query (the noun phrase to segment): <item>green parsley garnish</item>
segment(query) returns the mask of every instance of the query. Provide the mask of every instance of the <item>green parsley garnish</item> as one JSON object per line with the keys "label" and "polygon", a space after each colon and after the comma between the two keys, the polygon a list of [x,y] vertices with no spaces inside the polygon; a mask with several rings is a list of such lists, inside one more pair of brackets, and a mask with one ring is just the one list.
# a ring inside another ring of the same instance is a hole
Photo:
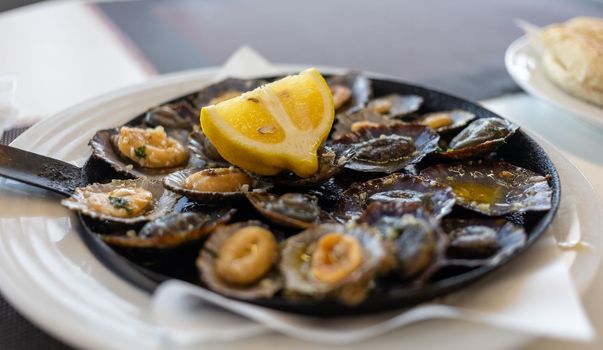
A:
{"label": "green parsley garnish", "polygon": [[145,158],[146,156],[146,149],[145,145],[142,146],[134,149],[134,151],[135,155],[139,158]]}
{"label": "green parsley garnish", "polygon": [[130,210],[129,206],[129,202],[126,198],[116,197],[109,196],[109,200],[111,204],[114,208],[120,209],[124,209],[129,212]]}

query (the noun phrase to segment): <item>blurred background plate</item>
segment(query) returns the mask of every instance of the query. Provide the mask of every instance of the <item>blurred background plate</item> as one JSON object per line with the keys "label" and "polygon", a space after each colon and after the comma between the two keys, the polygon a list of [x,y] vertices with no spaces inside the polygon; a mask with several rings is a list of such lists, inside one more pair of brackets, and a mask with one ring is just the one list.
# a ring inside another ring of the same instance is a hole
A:
{"label": "blurred background plate", "polygon": [[560,89],[547,77],[540,60],[540,56],[531,45],[527,36],[523,36],[512,43],[508,48],[505,55],[505,64],[508,72],[517,84],[521,86],[526,92],[568,112],[583,121],[603,129],[603,109],[573,96]]}

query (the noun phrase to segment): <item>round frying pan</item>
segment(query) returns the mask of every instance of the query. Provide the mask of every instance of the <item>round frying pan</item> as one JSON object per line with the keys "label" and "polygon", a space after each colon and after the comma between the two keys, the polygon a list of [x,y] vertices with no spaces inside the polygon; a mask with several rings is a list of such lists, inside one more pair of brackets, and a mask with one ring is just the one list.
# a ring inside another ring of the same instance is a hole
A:
{"label": "round frying pan", "polygon": [[[362,304],[351,307],[334,302],[308,299],[292,300],[277,296],[270,299],[248,301],[254,304],[289,312],[319,316],[335,316],[370,313],[409,306],[441,296],[463,288],[503,266],[528,249],[545,231],[552,221],[559,207],[560,195],[560,181],[555,167],[543,149],[531,138],[520,130],[497,152],[498,156],[510,163],[550,177],[549,182],[552,188],[552,208],[545,212],[530,212],[514,216],[510,219],[523,225],[528,235],[526,244],[494,265],[459,271],[446,271],[435,276],[429,283],[419,286],[402,285],[393,281],[379,281],[378,286]],[[116,176],[109,167],[91,158],[84,167],[80,168],[64,162],[6,146],[0,146],[0,175],[69,196],[78,187],[95,182],[107,182]],[[104,243],[85,218],[79,215],[78,231],[82,239],[99,260],[117,274],[135,286],[151,294],[162,281],[174,278],[182,279],[195,283],[200,283],[194,270],[194,253],[173,266],[159,269],[147,267],[137,259],[128,259]],[[501,117],[473,102],[433,90],[393,80],[371,79],[375,97],[392,93],[420,95],[425,99],[422,108],[425,112],[458,109],[474,113],[478,118]],[[194,271],[182,272],[184,264]],[[168,102],[176,101],[185,97],[180,97]],[[140,121],[140,115],[132,119]]]}

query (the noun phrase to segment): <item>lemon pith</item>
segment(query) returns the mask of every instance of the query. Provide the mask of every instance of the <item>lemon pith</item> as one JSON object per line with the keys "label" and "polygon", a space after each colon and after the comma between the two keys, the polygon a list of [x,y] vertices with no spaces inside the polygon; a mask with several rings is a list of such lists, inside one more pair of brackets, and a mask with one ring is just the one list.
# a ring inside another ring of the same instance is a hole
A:
{"label": "lemon pith", "polygon": [[218,104],[201,108],[201,128],[223,158],[233,164],[253,172],[264,175],[274,175],[284,170],[289,170],[301,177],[312,176],[318,169],[317,151],[328,135],[333,123],[334,115],[333,101],[330,90],[325,80],[316,69],[312,68],[295,75],[289,76]]}

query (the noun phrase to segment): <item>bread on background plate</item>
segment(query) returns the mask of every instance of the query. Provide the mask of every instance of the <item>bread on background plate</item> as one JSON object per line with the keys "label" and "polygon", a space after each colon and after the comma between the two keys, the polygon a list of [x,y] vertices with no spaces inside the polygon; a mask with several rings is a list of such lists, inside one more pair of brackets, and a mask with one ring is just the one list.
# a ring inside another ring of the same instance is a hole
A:
{"label": "bread on background plate", "polygon": [[577,17],[563,23],[551,25],[543,28],[540,36],[541,42],[546,50],[542,58],[543,65],[547,75],[554,83],[567,92],[579,98],[603,107],[603,19],[588,17]]}

